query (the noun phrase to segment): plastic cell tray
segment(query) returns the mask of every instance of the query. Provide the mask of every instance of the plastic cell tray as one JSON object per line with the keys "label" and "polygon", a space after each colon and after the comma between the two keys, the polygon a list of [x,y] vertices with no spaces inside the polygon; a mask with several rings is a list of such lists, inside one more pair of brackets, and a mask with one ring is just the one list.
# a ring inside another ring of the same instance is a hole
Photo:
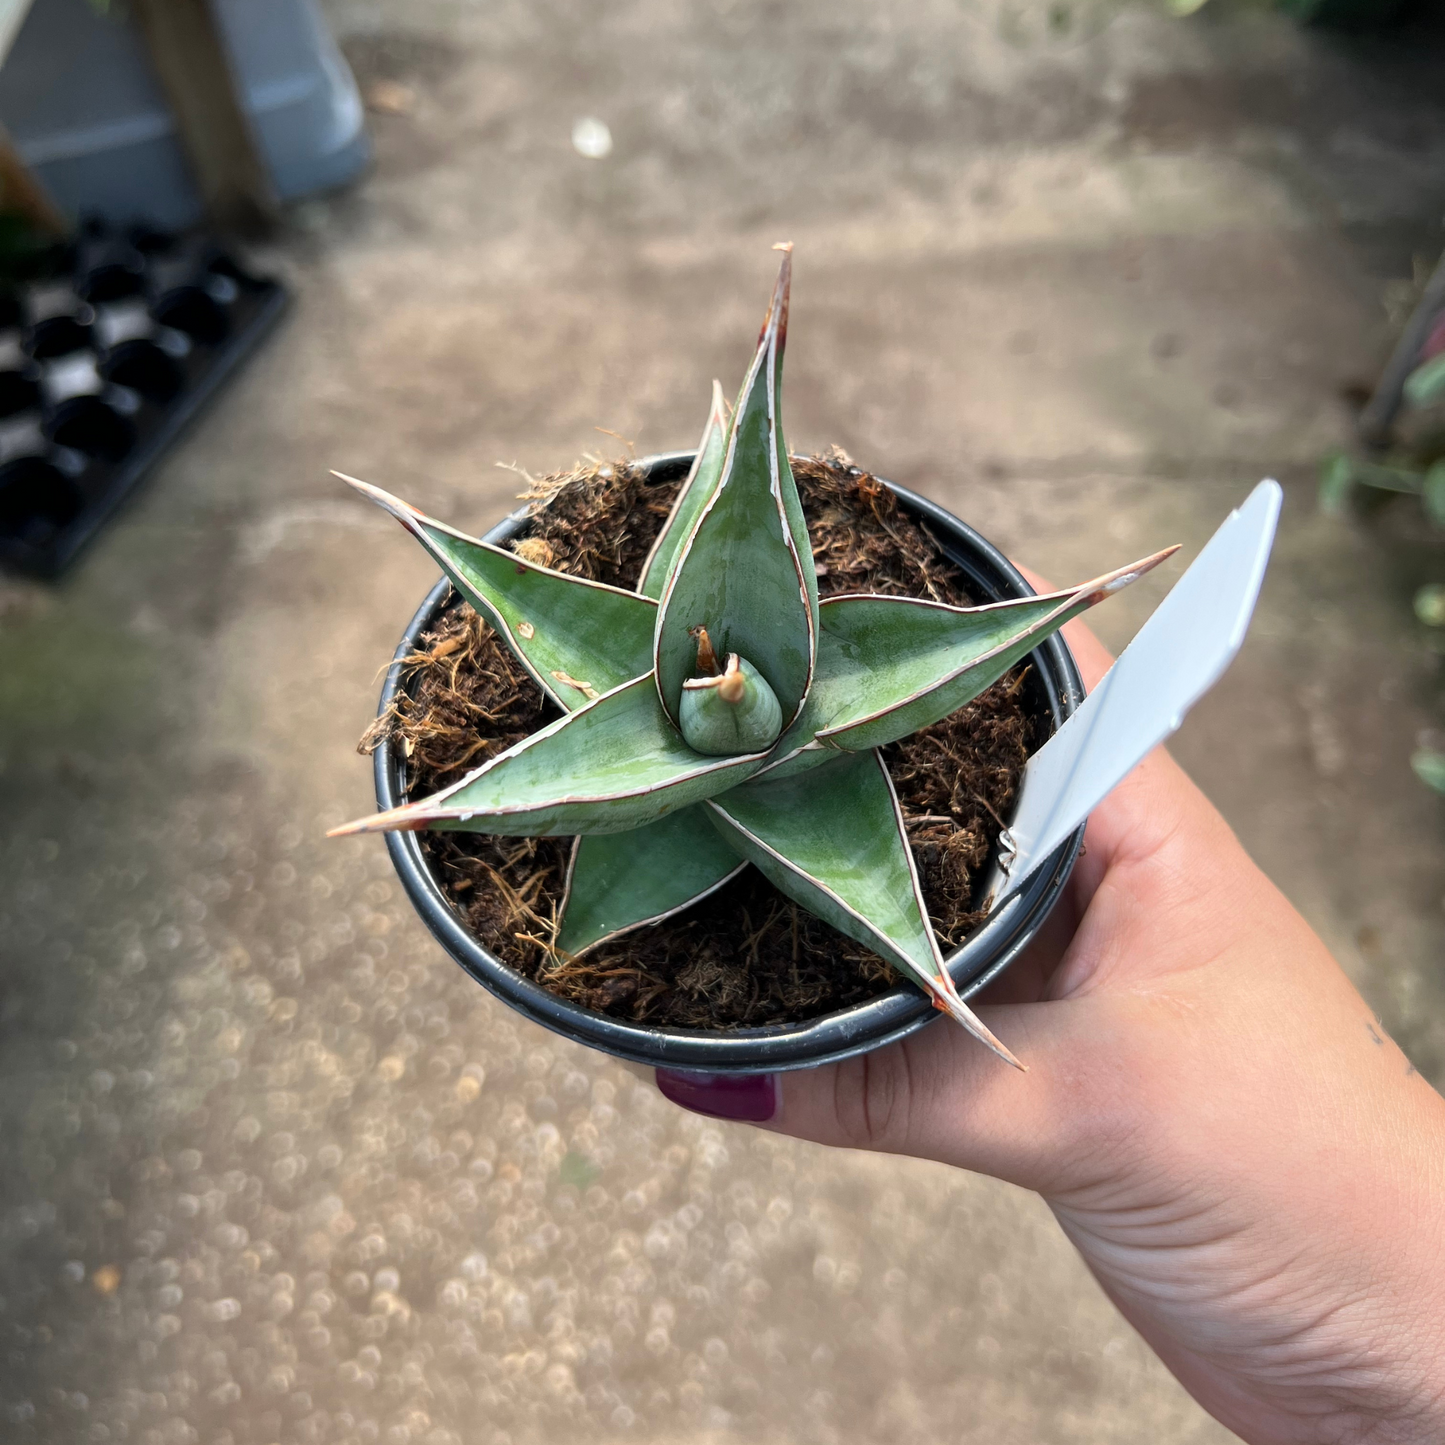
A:
{"label": "plastic cell tray", "polygon": [[120,233],[92,225],[53,258],[42,276],[0,290],[0,564],[11,570],[52,578],[63,570],[284,311],[289,298],[281,283],[251,274],[210,237],[134,228]]}

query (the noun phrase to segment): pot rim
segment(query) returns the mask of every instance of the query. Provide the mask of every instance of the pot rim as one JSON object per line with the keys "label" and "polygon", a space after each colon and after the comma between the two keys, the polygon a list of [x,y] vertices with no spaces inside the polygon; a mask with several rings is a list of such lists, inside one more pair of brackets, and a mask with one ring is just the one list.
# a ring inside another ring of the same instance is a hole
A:
{"label": "pot rim", "polygon": [[[559,1034],[633,1063],[718,1074],[778,1072],[839,1061],[902,1039],[941,1016],[919,989],[904,984],[865,1002],[805,1022],[716,1031],[687,1030],[627,1022],[594,1012],[549,992],[489,952],[469,930],[434,877],[416,832],[387,832],[386,846],[406,893],[436,941],[476,981],[531,1020]],[[1083,844],[1082,824],[1015,894],[944,960],[962,996],[970,998],[1003,972],[1031,941],[1060,896]],[[1028,582],[997,548],[944,508],[902,486],[878,477],[914,515],[928,522],[943,552],[986,597],[1034,596]],[[1084,699],[1085,691],[1077,666],[1062,637],[1056,632],[1031,653],[1056,731]],[[388,667],[377,714],[384,713],[403,690],[402,663],[454,590],[445,576],[430,591],[409,624]],[[385,741],[374,751],[373,764],[378,809],[385,810],[405,802],[404,762]],[[687,449],[640,458],[637,464],[660,481],[686,474],[695,453]],[[487,541],[501,546],[515,536],[529,519],[526,507],[509,515],[484,535]]]}

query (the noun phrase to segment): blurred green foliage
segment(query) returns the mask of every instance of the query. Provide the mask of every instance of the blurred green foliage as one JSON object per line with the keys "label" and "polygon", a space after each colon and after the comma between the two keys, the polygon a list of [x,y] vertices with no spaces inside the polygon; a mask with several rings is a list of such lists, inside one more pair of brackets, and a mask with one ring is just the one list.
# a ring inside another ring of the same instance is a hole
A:
{"label": "blurred green foliage", "polygon": [[1419,779],[1434,791],[1445,794],[1445,754],[1429,748],[1421,748],[1412,754],[1411,761],[1412,767]]}
{"label": "blurred green foliage", "polygon": [[19,212],[0,210],[0,284],[14,284],[47,276],[53,273],[63,247],[53,237],[37,230],[30,218]]}
{"label": "blurred green foliage", "polygon": [[1423,408],[1445,400],[1445,351],[1426,361],[1412,372],[1404,384],[1404,398],[1412,407]]}
{"label": "blurred green foliage", "polygon": [[[1373,499],[1382,501],[1392,494],[1418,495],[1426,520],[1445,535],[1445,433],[1424,430],[1411,455],[1393,455],[1378,461],[1359,458],[1341,449],[1322,459],[1317,500],[1323,513],[1341,518]],[[1434,351],[1441,328],[1438,323],[1426,345],[1425,358],[1410,374],[1403,387],[1402,405],[1408,410],[1428,413],[1445,409],[1445,351]],[[1431,582],[1416,589],[1412,607],[1417,620],[1431,631],[1433,651],[1445,652],[1445,583]],[[1422,782],[1437,792],[1445,793],[1445,753],[1422,747],[1411,756],[1412,768]]]}

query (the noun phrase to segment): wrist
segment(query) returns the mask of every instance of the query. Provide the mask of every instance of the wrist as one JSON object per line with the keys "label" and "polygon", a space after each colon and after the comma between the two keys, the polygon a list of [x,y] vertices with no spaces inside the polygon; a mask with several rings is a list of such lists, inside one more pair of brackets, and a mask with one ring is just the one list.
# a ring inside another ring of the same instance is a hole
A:
{"label": "wrist", "polygon": [[1348,1224],[1336,1235],[1332,1273],[1343,1273],[1337,1260],[1348,1256],[1376,1262],[1355,1277],[1355,1299],[1343,1298],[1330,1312],[1333,1318],[1317,1335],[1321,1348],[1314,1389],[1302,1389],[1296,1397],[1304,1419],[1316,1418],[1320,1400],[1332,1402],[1321,1429],[1298,1436],[1300,1442],[1322,1440],[1348,1445],[1438,1445],[1445,1440],[1445,1103],[1419,1079],[1410,1080],[1429,1096],[1393,1113],[1388,1131],[1410,1142],[1403,1151],[1381,1150],[1378,1172],[1361,1184]]}

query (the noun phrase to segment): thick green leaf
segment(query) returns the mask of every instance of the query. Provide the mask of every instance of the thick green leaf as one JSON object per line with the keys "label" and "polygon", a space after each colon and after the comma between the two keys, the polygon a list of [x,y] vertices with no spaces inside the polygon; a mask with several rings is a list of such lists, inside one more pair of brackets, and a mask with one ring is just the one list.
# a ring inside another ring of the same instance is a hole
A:
{"label": "thick green leaf", "polygon": [[707,808],[731,844],[787,895],[843,933],[877,952],[918,982],[942,1008],[1010,1063],[1018,1062],[962,1002],[945,967],[923,904],[918,878],[893,787],[879,756],[872,751],[836,758],[807,775],[778,782],[745,784],[709,801]]}
{"label": "thick green leaf", "polygon": [[786,336],[790,259],[785,255],[768,316],[729,430],[721,481],[680,551],[661,600],[654,639],[658,689],[669,716],[677,720],[683,682],[693,673],[697,647],[689,629],[706,627],[720,656],[735,652],[755,666],[779,699],[785,722],[793,721],[808,689],[816,643],[816,583],[805,528],[799,537],[801,513],[778,421],[777,406],[780,364]]}
{"label": "thick green leaf", "polygon": [[469,603],[491,623],[521,663],[549,696],[569,712],[651,669],[656,604],[649,598],[535,565],[506,550],[478,540],[430,518],[408,504],[372,485],[342,476],[350,485],[402,522],[432,556]]}
{"label": "thick green leaf", "polygon": [[821,604],[817,664],[813,684],[802,713],[775,748],[763,778],[776,781],[821,764],[832,750],[858,751],[892,742],[948,715],[977,696],[1067,621],[1135,581],[1178,549],[1171,548],[1065,591],[966,609],[918,599],[852,595],[827,599]]}
{"label": "thick green leaf", "polygon": [[661,597],[673,562],[705,505],[711,498],[721,477],[725,450],[728,416],[720,383],[714,379],[711,409],[692,466],[672,509],[644,564],[637,592],[653,599]]}
{"label": "thick green leaf", "polygon": [[699,805],[677,811],[652,824],[628,832],[578,837],[573,848],[556,947],[573,956],[631,929],[666,918],[715,890],[746,866]]}
{"label": "thick green leaf", "polygon": [[974,698],[1067,622],[1133,582],[1178,550],[1172,547],[1067,591],[970,609],[958,609],[920,600],[860,597],[842,600],[829,610],[827,625],[841,645],[850,673],[832,679],[819,700],[817,740],[826,746],[852,751],[885,745],[944,718]]}
{"label": "thick green leaf", "polygon": [[332,836],[373,831],[440,829],[520,836],[625,832],[735,786],[758,770],[765,755],[706,759],[688,747],[663,711],[650,672],[581,707],[502,753],[457,783],[428,798],[333,829]]}

